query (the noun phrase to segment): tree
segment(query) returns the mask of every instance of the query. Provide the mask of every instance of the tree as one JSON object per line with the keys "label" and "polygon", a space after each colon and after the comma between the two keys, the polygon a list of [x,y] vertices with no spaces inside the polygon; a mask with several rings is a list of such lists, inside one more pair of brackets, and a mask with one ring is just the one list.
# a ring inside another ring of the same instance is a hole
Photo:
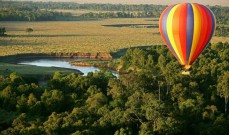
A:
{"label": "tree", "polygon": [[37,100],[37,99],[33,93],[30,93],[28,99],[27,104],[29,105],[27,106],[32,106],[36,104]]}
{"label": "tree", "polygon": [[43,101],[45,106],[47,110],[47,112],[49,112],[50,113],[56,111],[54,112],[59,112],[65,107],[64,104],[65,100],[64,102],[64,96],[62,91],[56,90],[49,91],[45,90],[46,91],[42,94],[41,99],[41,101]]}
{"label": "tree", "polygon": [[64,113],[56,114],[58,113],[54,112],[48,117],[48,119],[45,123],[44,121],[44,126],[45,132],[46,134],[51,135],[59,133],[60,134],[64,134],[60,132],[62,131],[63,133],[63,130],[61,130],[63,122],[63,117],[67,115]]}
{"label": "tree", "polygon": [[88,104],[90,111],[92,109],[96,109],[101,108],[105,103],[106,105],[107,100],[106,96],[101,92],[98,93],[93,95],[89,97],[86,101],[87,105]]}
{"label": "tree", "polygon": [[217,87],[217,91],[219,96],[224,98],[225,102],[224,100],[225,104],[225,114],[227,114],[227,105],[229,97],[229,71],[226,72],[222,75],[219,77]]}
{"label": "tree", "polygon": [[28,98],[24,95],[26,94],[23,94],[18,98],[16,108],[17,108],[19,112],[26,112],[27,110],[27,102]]}
{"label": "tree", "polygon": [[6,31],[5,27],[1,27],[3,28],[0,28],[0,36],[6,36],[5,31],[6,33]]}
{"label": "tree", "polygon": [[11,86],[9,86],[5,87],[1,92],[0,95],[2,102],[2,106],[1,104],[2,108],[4,108],[6,110],[14,110],[17,103],[16,97],[16,93],[15,92]]}
{"label": "tree", "polygon": [[33,29],[31,28],[27,28],[26,31],[28,34],[29,36],[32,31],[33,33]]}

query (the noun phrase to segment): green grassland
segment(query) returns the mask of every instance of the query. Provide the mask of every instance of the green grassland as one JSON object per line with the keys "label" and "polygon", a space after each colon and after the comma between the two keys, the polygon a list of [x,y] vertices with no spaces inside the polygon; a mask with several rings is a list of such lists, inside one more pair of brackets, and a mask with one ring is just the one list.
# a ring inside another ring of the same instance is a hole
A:
{"label": "green grassland", "polygon": [[[62,52],[108,52],[123,48],[134,46],[150,45],[159,44],[163,44],[159,34],[151,34],[158,31],[157,29],[141,28],[131,28],[125,27],[121,28],[113,27],[105,27],[101,25],[115,24],[142,23],[158,23],[156,22],[151,22],[144,19],[108,19],[110,20],[96,21],[91,21],[57,22],[3,22],[2,24],[6,29],[9,36],[5,37],[1,37],[0,42],[0,50],[6,50],[0,52],[0,56],[17,54],[24,53],[39,53]],[[34,31],[30,34],[26,33],[25,29],[29,27],[33,28]]]}
{"label": "green grassland", "polygon": [[[141,46],[164,45],[159,33],[158,28],[134,27],[107,27],[102,25],[123,24],[158,24],[158,20],[157,22],[156,19],[142,18],[129,18],[125,19],[109,19],[97,21],[66,21],[44,22],[1,22],[1,26],[6,27],[7,32],[5,33],[9,36],[0,37],[0,56],[13,55],[17,54],[30,53],[53,53],[62,52],[66,53],[77,52],[106,52],[117,51],[118,49]],[[229,41],[229,37],[212,37],[214,38],[210,41],[214,43],[221,41]],[[29,27],[35,30],[30,34],[25,31]]]}
{"label": "green grassland", "polygon": [[[159,33],[158,26],[158,18],[151,19],[147,18],[126,18],[124,19],[109,19],[97,21],[71,21],[37,22],[1,22],[1,26],[6,27],[7,32],[5,33],[9,36],[0,37],[0,56],[14,55],[18,54],[41,53],[64,53],[87,52],[91,53],[96,52],[112,52],[113,55],[119,55],[124,48],[144,47],[148,46],[159,45],[164,45]],[[11,72],[15,71],[22,75],[50,75],[56,71],[60,71],[66,73],[72,72],[72,70],[57,68],[36,67],[36,66],[19,65],[11,63],[13,60],[7,59],[0,58],[0,72],[3,73]],[[229,37],[214,37],[211,41],[212,43],[223,42],[229,41]],[[30,33],[26,33],[26,28],[32,28],[34,31]],[[154,27],[147,27],[152,26]]]}

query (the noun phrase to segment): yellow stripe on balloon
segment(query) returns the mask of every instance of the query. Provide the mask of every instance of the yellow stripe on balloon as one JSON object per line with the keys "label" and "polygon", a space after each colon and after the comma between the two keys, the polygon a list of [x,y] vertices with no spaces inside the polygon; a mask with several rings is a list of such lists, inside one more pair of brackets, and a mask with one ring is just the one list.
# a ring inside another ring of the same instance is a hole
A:
{"label": "yellow stripe on balloon", "polygon": [[173,32],[173,23],[172,25],[174,13],[178,7],[179,6],[182,4],[177,4],[179,5],[174,6],[171,10],[168,15],[166,26],[167,28],[167,32],[169,40],[170,41],[172,46],[180,61],[182,65],[185,64],[181,56],[181,52],[179,52],[176,44],[174,39]]}
{"label": "yellow stripe on balloon", "polygon": [[193,9],[194,19],[194,30],[193,35],[192,46],[190,55],[188,63],[189,65],[194,54],[198,44],[200,36],[201,30],[201,20],[202,22],[201,17],[201,15],[199,10],[198,7],[193,4],[191,4]]}

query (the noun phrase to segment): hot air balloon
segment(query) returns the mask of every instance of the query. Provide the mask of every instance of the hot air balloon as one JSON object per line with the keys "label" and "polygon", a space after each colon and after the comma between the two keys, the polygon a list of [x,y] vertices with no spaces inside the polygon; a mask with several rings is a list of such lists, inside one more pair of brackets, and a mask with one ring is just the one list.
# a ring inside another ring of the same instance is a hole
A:
{"label": "hot air balloon", "polygon": [[163,11],[160,17],[159,24],[160,33],[164,41],[169,49],[176,58],[180,64],[185,68],[182,74],[190,74],[190,72],[188,71],[192,64],[197,58],[204,49],[209,42],[213,35],[215,28],[215,17],[211,10],[203,5],[195,3],[183,3],[169,6]]}

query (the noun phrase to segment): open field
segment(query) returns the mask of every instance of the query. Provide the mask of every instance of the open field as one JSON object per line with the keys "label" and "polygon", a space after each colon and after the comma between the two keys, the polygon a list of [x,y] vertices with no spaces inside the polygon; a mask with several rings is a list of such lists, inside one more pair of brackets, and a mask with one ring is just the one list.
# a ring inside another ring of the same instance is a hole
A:
{"label": "open field", "polygon": [[[139,46],[164,45],[164,44],[158,32],[158,28],[132,27],[107,27],[102,25],[121,24],[158,24],[158,22],[152,19],[146,18],[132,18],[128,19],[110,19],[98,21],[87,21],[49,22],[1,22],[1,26],[6,28],[8,36],[4,37],[0,37],[0,56],[19,54],[26,53],[57,53],[62,52],[66,53],[79,52],[108,52],[115,51],[118,49]],[[229,37],[213,37],[212,42],[229,41]],[[31,27],[34,31],[30,34],[25,32],[26,28],[28,28]]]}
{"label": "open field", "polygon": [[[8,37],[1,37],[0,44],[0,50],[5,50],[4,52],[0,52],[0,55],[9,55],[21,53],[33,53],[68,52],[105,52],[114,51],[118,49],[134,46],[152,45],[159,44],[163,44],[159,34],[151,34],[158,31],[157,29],[141,28],[129,28],[125,27],[121,28],[113,27],[105,27],[101,25],[115,24],[142,23],[148,24],[157,22],[148,21],[147,19],[108,19],[110,20],[96,21],[58,22],[3,22],[2,24],[7,30]],[[25,29],[29,27],[33,28],[34,31],[30,34],[26,33]]]}

